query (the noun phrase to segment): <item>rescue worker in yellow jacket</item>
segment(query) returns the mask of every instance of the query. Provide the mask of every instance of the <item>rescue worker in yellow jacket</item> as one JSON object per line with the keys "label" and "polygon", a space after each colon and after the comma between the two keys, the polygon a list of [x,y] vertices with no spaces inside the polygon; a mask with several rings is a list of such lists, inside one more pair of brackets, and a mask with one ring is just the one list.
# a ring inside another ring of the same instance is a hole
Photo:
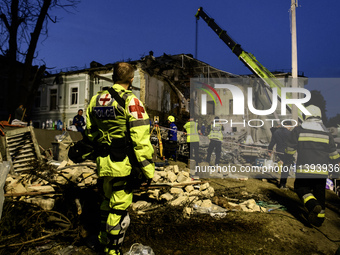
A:
{"label": "rescue worker in yellow jacket", "polygon": [[183,126],[186,132],[187,137],[187,141],[189,148],[190,154],[190,158],[193,158],[196,162],[197,165],[199,162],[199,141],[198,126],[197,122],[194,121],[194,118],[189,118],[188,122],[186,122],[184,126]]}
{"label": "rescue worker in yellow jacket", "polygon": [[296,172],[296,177],[294,185],[294,189],[308,211],[307,220],[313,225],[318,227],[321,226],[325,218],[325,196],[326,180],[330,172],[335,172],[339,171],[339,162],[340,156],[337,151],[333,136],[328,131],[323,124],[321,118],[321,112],[319,108],[313,105],[311,105],[305,108],[312,114],[307,116],[301,125],[294,128],[288,138],[287,145],[285,152],[285,163],[293,163],[293,156],[297,151]]}
{"label": "rescue worker in yellow jacket", "polygon": [[149,118],[141,101],[129,89],[134,78],[134,70],[133,66],[127,63],[121,62],[114,65],[113,79],[114,85],[109,89],[99,92],[97,95],[93,96],[87,109],[87,114],[86,133],[89,140],[97,144],[96,149],[97,156],[96,160],[98,173],[99,177],[103,179],[103,184],[104,200],[101,205],[101,229],[99,235],[99,242],[105,246],[105,253],[110,255],[117,254],[122,254],[121,247],[127,229],[130,223],[130,219],[127,209],[132,202],[133,194],[130,184],[134,170],[139,169],[144,176],[146,180],[151,180],[154,175],[154,163],[152,162],[153,148],[150,142],[150,131]]}
{"label": "rescue worker in yellow jacket", "polygon": [[208,136],[210,140],[209,146],[208,148],[206,161],[209,163],[211,159],[212,152],[215,150],[216,159],[215,160],[215,165],[218,165],[220,161],[221,155],[223,136],[223,127],[221,123],[219,123],[219,117],[215,116],[213,123],[211,125],[210,132]]}

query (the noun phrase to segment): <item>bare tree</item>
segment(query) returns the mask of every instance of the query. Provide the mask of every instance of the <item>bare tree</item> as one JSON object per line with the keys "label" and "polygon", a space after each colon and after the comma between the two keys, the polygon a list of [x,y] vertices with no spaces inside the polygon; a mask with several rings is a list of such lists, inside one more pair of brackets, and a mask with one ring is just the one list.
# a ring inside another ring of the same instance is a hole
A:
{"label": "bare tree", "polygon": [[9,113],[13,113],[17,106],[21,104],[30,109],[35,94],[39,86],[39,81],[45,71],[46,66],[32,66],[33,61],[36,56],[36,48],[40,36],[48,36],[48,24],[51,22],[56,23],[58,19],[49,15],[52,9],[61,8],[67,11],[71,8],[75,8],[80,1],[76,0],[0,0],[0,53],[6,57],[8,65],[6,72],[8,88],[7,98],[12,99],[7,101],[7,109]]}

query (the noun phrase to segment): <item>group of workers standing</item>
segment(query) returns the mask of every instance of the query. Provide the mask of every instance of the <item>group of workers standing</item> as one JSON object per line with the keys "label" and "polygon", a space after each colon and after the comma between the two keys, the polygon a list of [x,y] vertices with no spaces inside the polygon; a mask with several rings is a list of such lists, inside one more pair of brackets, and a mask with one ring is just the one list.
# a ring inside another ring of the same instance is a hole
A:
{"label": "group of workers standing", "polygon": [[[199,129],[197,121],[196,121],[191,116],[188,121],[184,125],[183,127],[185,131],[186,137],[186,141],[189,147],[190,159],[194,159],[196,163],[200,163],[199,150],[199,144],[200,138],[199,136],[204,134],[205,130],[205,126],[203,123],[201,129]],[[208,136],[210,140],[207,155],[206,161],[210,163],[211,156],[214,150],[216,155],[215,164],[218,165],[220,161],[222,148],[223,134],[223,126],[219,122],[219,118],[217,115],[209,128],[210,131]],[[168,119],[169,125],[168,140],[168,144],[177,144],[177,133],[178,129],[175,123],[175,119],[173,116],[169,116]],[[172,156],[175,160],[174,152],[175,154],[174,150],[170,150],[172,151]]]}
{"label": "group of workers standing", "polygon": [[[281,168],[281,175],[279,185],[280,189],[287,189],[286,185],[290,169],[294,169],[295,173],[294,189],[308,211],[307,218],[310,224],[318,227],[323,224],[325,217],[325,195],[326,181],[330,173],[338,174],[340,170],[340,157],[332,135],[323,124],[321,118],[321,110],[316,106],[310,105],[305,108],[312,114],[306,116],[301,125],[293,128],[291,121],[284,121],[282,126],[278,127],[273,133],[272,138],[268,147],[268,154],[272,157],[274,145],[276,145],[276,154],[278,157]],[[210,128],[210,132],[208,136],[210,141],[205,161],[210,162],[212,153],[215,150],[216,157],[215,164],[218,165],[220,161],[223,137],[223,127],[219,122],[219,117],[216,116]],[[191,117],[188,122],[184,125],[190,150],[190,158],[195,160],[196,164],[200,162],[199,153],[199,131],[197,122]],[[297,155],[295,160],[294,155]]]}

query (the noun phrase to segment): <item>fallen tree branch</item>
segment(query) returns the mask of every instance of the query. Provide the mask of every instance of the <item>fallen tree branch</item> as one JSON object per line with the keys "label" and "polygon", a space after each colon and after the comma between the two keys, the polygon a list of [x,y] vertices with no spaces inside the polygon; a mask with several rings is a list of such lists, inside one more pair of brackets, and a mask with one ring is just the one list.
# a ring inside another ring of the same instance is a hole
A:
{"label": "fallen tree branch", "polygon": [[51,194],[56,195],[62,195],[60,194],[55,194],[55,191],[47,191],[45,192],[31,192],[15,193],[8,193],[4,194],[5,197],[9,197],[26,196],[35,196]]}
{"label": "fallen tree branch", "polygon": [[19,243],[10,244],[6,245],[2,245],[1,244],[0,249],[2,248],[9,247],[13,247],[21,245],[25,245],[39,241],[50,237],[56,235],[58,235],[69,230],[70,226],[67,229],[61,230],[57,232],[56,232],[43,236],[42,237],[23,242]]}
{"label": "fallen tree branch", "polygon": [[142,186],[138,189],[134,190],[134,192],[144,192],[148,190],[155,189],[170,187],[186,186],[190,185],[203,184],[208,182],[210,181],[192,181],[192,182],[174,183],[153,183],[148,186]]}
{"label": "fallen tree branch", "polygon": [[175,183],[153,183],[148,187],[159,187],[163,186],[167,187],[171,186],[169,187],[183,186],[199,184],[203,184],[208,182],[210,181],[193,181],[189,182]]}
{"label": "fallen tree branch", "polygon": [[[54,232],[38,238],[26,241],[19,243],[10,244],[2,245],[1,244],[0,249],[8,247],[22,246],[39,241],[53,236],[58,235],[65,232],[69,230],[72,224],[70,220],[67,217],[60,213],[55,211],[40,211],[35,213],[34,214],[34,215],[40,212],[47,213],[51,213],[59,215],[64,218],[67,223],[69,223],[67,227],[65,229],[55,232]],[[31,218],[33,216],[32,214]]]}
{"label": "fallen tree branch", "polygon": [[16,233],[18,234],[14,234],[10,236],[6,236],[2,238],[4,239],[0,240],[0,242],[1,242],[14,238],[20,235],[20,233]]}
{"label": "fallen tree branch", "polygon": [[96,163],[85,163],[81,164],[70,165],[60,168],[57,169],[57,171],[60,171],[65,169],[77,167],[82,166],[95,167],[95,168],[97,167]]}

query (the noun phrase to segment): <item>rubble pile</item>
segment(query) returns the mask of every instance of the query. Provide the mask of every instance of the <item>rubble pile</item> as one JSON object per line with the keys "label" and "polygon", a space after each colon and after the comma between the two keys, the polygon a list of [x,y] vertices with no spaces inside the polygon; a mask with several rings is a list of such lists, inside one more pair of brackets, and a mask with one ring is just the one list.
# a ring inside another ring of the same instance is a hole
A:
{"label": "rubble pile", "polygon": [[[149,190],[147,192],[148,198],[161,203],[165,203],[171,206],[183,206],[188,205],[192,206],[211,204],[211,199],[214,195],[214,188],[210,186],[208,182],[192,179],[190,176],[189,169],[179,169],[178,165],[170,165],[165,167],[156,167],[155,174]],[[141,214],[145,213],[152,204],[151,202],[143,201],[138,201],[132,204],[132,209]],[[184,211],[190,212],[189,208]]]}
{"label": "rubble pile", "polygon": [[261,206],[256,203],[255,199],[249,199],[240,203],[235,203],[228,200],[228,198],[224,197],[219,197],[215,196],[212,200],[214,204],[215,204],[227,209],[229,211],[235,211],[254,212],[267,212],[267,210],[266,208]]}
{"label": "rubble pile", "polygon": [[[190,175],[190,170],[187,168],[180,169],[178,165],[169,165],[165,167],[157,167],[151,184],[147,190],[134,191],[147,195],[148,201],[140,200],[132,204],[131,208],[139,214],[143,214],[165,204],[171,206],[183,206],[183,212],[185,217],[198,213],[223,216],[229,211],[261,212],[265,212],[266,208],[258,206],[253,198],[238,204],[228,201],[228,198],[220,197],[215,196],[215,191],[208,181],[193,179]],[[75,164],[70,160],[64,161],[58,163],[48,170],[41,172],[36,175],[32,173],[8,174],[5,187],[5,196],[20,197],[22,201],[38,205],[44,210],[52,210],[55,204],[55,197],[58,192],[62,192],[62,187],[71,184],[79,188],[86,188],[97,184],[96,164],[92,162],[87,162],[80,164]]]}
{"label": "rubble pile", "polygon": [[[263,212],[266,212],[266,208],[257,205],[255,199],[250,199],[238,204],[231,202],[226,198],[215,196],[215,190],[207,181],[195,180],[190,177],[189,169],[179,169],[178,165],[171,165],[166,167],[156,167],[155,174],[150,189],[146,191],[149,199],[172,206],[184,206],[183,213],[185,217],[190,217],[190,215],[198,213],[208,214],[221,217],[225,216],[227,211]],[[139,214],[143,214],[150,210],[157,208],[151,202],[140,200],[132,204],[131,208]]]}
{"label": "rubble pile", "polygon": [[13,196],[11,197],[21,196],[21,200],[26,202],[35,204],[39,206],[44,210],[50,210],[54,207],[55,201],[54,197],[58,191],[62,191],[62,186],[71,183],[79,188],[83,188],[97,184],[96,164],[92,163],[80,164],[75,164],[70,160],[68,161],[63,161],[55,168],[50,168],[45,171],[42,171],[35,173],[8,174],[5,186],[5,196]]}

